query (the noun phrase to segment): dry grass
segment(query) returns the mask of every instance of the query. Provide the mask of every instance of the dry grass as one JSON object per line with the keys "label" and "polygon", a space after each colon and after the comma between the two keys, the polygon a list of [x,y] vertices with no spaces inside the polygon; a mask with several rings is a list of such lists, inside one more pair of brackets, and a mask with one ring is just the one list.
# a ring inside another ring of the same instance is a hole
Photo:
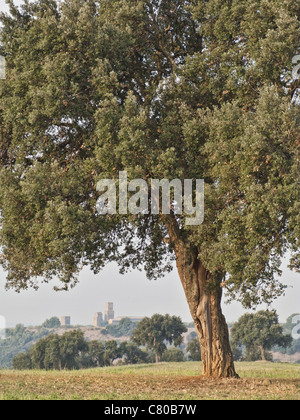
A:
{"label": "dry grass", "polygon": [[16,371],[0,371],[0,400],[72,400],[76,399],[85,400],[202,400],[210,399],[215,400],[225,399],[234,400],[248,399],[253,400],[263,399],[286,400],[300,400],[300,365],[292,365],[276,363],[237,363],[237,370],[243,379],[206,379],[201,376],[201,365],[197,363],[169,363],[171,364],[149,365],[143,365],[132,367],[118,367],[68,372]]}

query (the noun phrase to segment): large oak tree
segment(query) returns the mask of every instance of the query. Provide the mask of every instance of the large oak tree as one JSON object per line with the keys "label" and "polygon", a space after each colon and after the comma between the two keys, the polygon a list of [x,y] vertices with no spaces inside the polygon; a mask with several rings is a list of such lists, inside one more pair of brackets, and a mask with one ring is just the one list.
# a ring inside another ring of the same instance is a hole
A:
{"label": "large oak tree", "polygon": [[[227,290],[230,298],[240,299],[246,307],[270,301],[282,293],[283,287],[278,280],[281,257],[290,249],[292,268],[299,269],[299,176],[300,114],[297,99],[298,80],[295,76],[295,57],[299,52],[300,3],[293,0],[129,0],[64,0],[58,4],[53,0],[41,0],[35,3],[27,2],[18,10],[10,0],[10,15],[2,15],[0,54],[6,57],[7,77],[0,84],[0,153],[1,263],[7,271],[7,285],[18,290],[32,286],[37,287],[41,277],[45,282],[58,275],[64,288],[74,285],[80,269],[88,264],[96,274],[109,261],[118,261],[122,272],[130,268],[144,268],[150,278],[157,278],[170,269],[174,258],[200,340],[204,374],[208,376],[231,377],[236,375],[229,343],[228,330],[221,308],[222,290]],[[106,178],[118,179],[119,171],[127,171],[129,179],[205,179],[205,218],[202,226],[186,226],[184,215],[149,215],[99,216],[96,211],[97,181]]]}

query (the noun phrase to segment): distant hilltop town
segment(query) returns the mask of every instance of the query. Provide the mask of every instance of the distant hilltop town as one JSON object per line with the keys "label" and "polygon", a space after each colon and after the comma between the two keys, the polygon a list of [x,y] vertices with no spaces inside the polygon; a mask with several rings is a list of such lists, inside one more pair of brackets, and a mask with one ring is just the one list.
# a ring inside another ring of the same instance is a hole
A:
{"label": "distant hilltop town", "polygon": [[[94,327],[102,327],[108,324],[112,325],[116,325],[119,324],[122,319],[127,318],[125,319],[130,319],[130,321],[136,323],[140,322],[143,318],[144,317],[132,316],[120,316],[115,318],[114,304],[111,302],[107,302],[105,306],[105,309],[104,314],[101,312],[97,312],[94,314],[93,321],[92,323]],[[61,319],[61,326],[71,326],[71,317],[69,316],[62,316]]]}

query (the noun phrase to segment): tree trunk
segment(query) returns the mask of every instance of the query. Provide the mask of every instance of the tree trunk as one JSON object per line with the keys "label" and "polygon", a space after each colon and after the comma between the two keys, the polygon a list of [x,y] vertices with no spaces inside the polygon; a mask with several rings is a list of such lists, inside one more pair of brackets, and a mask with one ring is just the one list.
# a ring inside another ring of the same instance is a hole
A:
{"label": "tree trunk", "polygon": [[237,377],[234,366],[232,353],[229,341],[229,330],[224,316],[221,309],[222,290],[221,286],[222,278],[212,279],[210,275],[200,262],[197,261],[192,269],[185,268],[183,273],[181,268],[181,277],[186,296],[199,338],[200,343],[203,368],[203,375],[210,377]]}
{"label": "tree trunk", "polygon": [[160,363],[161,359],[161,356],[157,348],[156,337],[154,337],[153,348],[154,346],[155,357],[155,361],[156,363]]}
{"label": "tree trunk", "polygon": [[261,359],[262,361],[266,361],[265,352],[264,347],[262,346],[259,347],[261,354]]}
{"label": "tree trunk", "polygon": [[[196,327],[200,343],[203,368],[203,375],[209,377],[227,378],[234,377],[238,377],[235,370],[232,353],[229,340],[229,330],[224,316],[221,309],[222,289],[221,285],[223,277],[222,275],[218,275],[214,278],[205,268],[198,258],[198,250],[191,248],[175,235],[174,229],[170,228],[169,234],[176,256],[177,269],[183,286],[192,317]],[[176,244],[173,240],[177,240]]]}

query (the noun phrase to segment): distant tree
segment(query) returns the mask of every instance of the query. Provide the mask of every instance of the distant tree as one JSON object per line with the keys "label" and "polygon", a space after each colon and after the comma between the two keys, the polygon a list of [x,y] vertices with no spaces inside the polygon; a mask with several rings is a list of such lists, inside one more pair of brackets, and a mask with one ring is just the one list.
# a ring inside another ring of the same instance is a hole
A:
{"label": "distant tree", "polygon": [[136,323],[132,322],[129,318],[124,318],[116,325],[112,325],[108,324],[106,327],[106,332],[110,335],[116,337],[126,336],[131,337],[132,333],[136,327]]}
{"label": "distant tree", "polygon": [[280,348],[280,351],[284,353],[286,353],[290,355],[297,353],[300,353],[300,339],[296,339],[298,340],[293,340],[292,344],[291,345],[288,349]]}
{"label": "distant tree", "polygon": [[156,314],[150,318],[146,317],[141,321],[133,332],[132,337],[133,342],[139,345],[143,345],[155,352],[156,359],[156,363],[160,362],[162,355],[167,348],[166,346],[166,342],[178,346],[183,342],[182,334],[187,331],[187,330],[180,317]]}
{"label": "distant tree", "polygon": [[14,335],[23,335],[26,331],[26,327],[22,324],[17,324],[15,328],[13,330]]}
{"label": "distant tree", "polygon": [[105,342],[104,360],[104,364],[107,366],[111,366],[116,359],[120,358],[120,352],[119,350],[117,341],[113,340],[112,340]]}
{"label": "distant tree", "polygon": [[64,334],[60,339],[60,349],[61,365],[62,369],[66,369],[69,370],[78,368],[78,359],[80,355],[88,350],[88,344],[84,337],[84,333],[79,330],[74,330]]}
{"label": "distant tree", "polygon": [[[104,366],[104,361],[105,347],[101,342],[93,341],[89,343],[84,339],[84,332],[76,330],[65,333],[61,336],[54,334],[49,335],[45,338],[41,339],[26,353],[20,353],[13,358],[13,368],[18,369],[60,370],[64,369],[69,370],[74,369]],[[111,342],[108,342],[106,358],[113,358]],[[118,347],[115,341],[115,348],[118,352]]]}
{"label": "distant tree", "polygon": [[164,362],[183,362],[184,360],[184,355],[183,351],[178,348],[174,347],[172,347],[167,349],[166,349],[162,355],[161,360]]}
{"label": "distant tree", "polygon": [[283,329],[288,333],[293,334],[293,333],[300,334],[300,314],[298,313],[294,313],[288,317],[286,321],[283,325]]}
{"label": "distant tree", "polygon": [[285,334],[291,334],[293,339],[291,346],[287,348],[279,346],[275,346],[275,350],[285,354],[285,353],[290,354],[294,354],[300,352],[300,314],[298,313],[294,313],[288,317],[286,321],[283,325],[283,329]]}
{"label": "distant tree", "polygon": [[233,360],[235,361],[239,361],[244,360],[243,355],[243,349],[237,346],[233,347],[232,348]]}
{"label": "distant tree", "polygon": [[240,348],[244,346],[246,349],[246,360],[266,360],[271,358],[266,352],[276,345],[286,347],[290,345],[292,341],[292,337],[289,335],[284,335],[282,326],[279,323],[276,311],[260,311],[255,314],[245,314],[234,324],[231,331],[232,343],[233,347],[237,347]]}
{"label": "distant tree", "polygon": [[32,363],[30,355],[27,353],[20,353],[14,357],[12,363],[12,365],[13,369],[18,370],[28,370],[32,369]]}
{"label": "distant tree", "polygon": [[32,364],[32,368],[34,369],[41,370],[45,369],[45,358],[47,342],[45,338],[44,338],[40,340],[29,350],[29,354],[31,358]]}
{"label": "distant tree", "polygon": [[61,346],[62,338],[56,334],[52,334],[54,335],[49,335],[45,340],[46,347],[45,348],[44,365],[46,370],[61,370],[62,368],[61,360],[62,362]]}
{"label": "distant tree", "polygon": [[54,317],[51,318],[46,320],[42,325],[42,327],[50,329],[60,327],[61,325],[61,323],[59,319],[60,318]]}
{"label": "distant tree", "polygon": [[26,328],[20,324],[14,328],[10,328],[6,329],[6,340],[0,340],[0,369],[7,368],[11,368],[13,359],[15,356],[21,353],[27,353],[29,348],[30,348],[39,340],[47,335],[49,330],[42,328]]}
{"label": "distant tree", "polygon": [[192,361],[201,361],[201,352],[199,340],[195,338],[192,339],[192,340],[188,342],[186,350],[188,353],[188,359]]}
{"label": "distant tree", "polygon": [[90,366],[99,367],[104,365],[104,359],[105,347],[101,342],[94,340],[88,343],[88,354],[90,358],[91,361]]}
{"label": "distant tree", "polygon": [[146,363],[148,360],[148,354],[133,343],[131,342],[122,342],[119,347],[119,356],[123,358],[125,363],[128,364],[137,364]]}
{"label": "distant tree", "polygon": [[104,366],[104,355],[105,347],[101,342],[94,340],[93,341],[87,342],[88,348],[88,350],[84,352],[81,352],[77,359],[77,365],[78,369],[84,369]]}

